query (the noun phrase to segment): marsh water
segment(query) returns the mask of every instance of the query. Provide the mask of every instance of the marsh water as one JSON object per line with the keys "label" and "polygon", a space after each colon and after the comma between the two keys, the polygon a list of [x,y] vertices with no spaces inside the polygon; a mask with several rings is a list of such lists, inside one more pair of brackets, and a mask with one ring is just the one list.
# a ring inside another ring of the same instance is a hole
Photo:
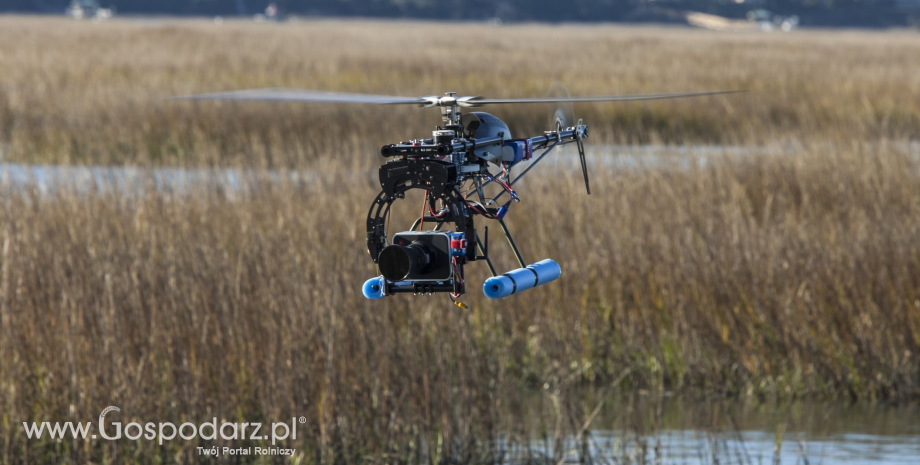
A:
{"label": "marsh water", "polygon": [[[653,396],[625,399],[584,400],[570,396],[563,403],[583,406],[580,415],[559,413],[560,400],[546,394],[537,394],[525,401],[514,423],[522,426],[498,439],[498,449],[506,452],[509,460],[519,461],[522,457],[557,463],[590,463],[775,464],[920,464],[920,404],[900,404],[829,402],[759,402],[718,399],[694,399]],[[0,163],[0,189],[34,187],[43,193],[53,192],[59,187],[96,192],[112,192],[131,195],[153,190],[181,191],[191,188],[215,188],[232,195],[266,182],[302,184],[318,178],[322,173],[305,171],[252,171],[241,169],[190,169],[82,166],[52,166]],[[664,166],[682,168],[702,166],[721,157],[774,156],[794,156],[799,152],[795,146],[778,146],[754,148],[714,146],[669,147],[657,146],[598,146],[587,150],[590,165],[625,170]],[[569,149],[541,161],[554,168],[578,169],[577,155]],[[920,143],[901,147],[909,155],[920,159]],[[350,175],[373,182],[377,172],[355,172]]]}
{"label": "marsh water", "polygon": [[[218,189],[231,194],[264,183],[288,183],[294,185],[310,182],[323,176],[320,172],[305,170],[258,170],[227,168],[204,168],[198,169],[162,167],[146,168],[127,166],[39,165],[2,162],[3,154],[0,150],[0,187],[14,188],[34,185],[41,192],[48,192],[60,187],[132,194],[142,193],[149,189],[163,189],[175,192],[192,189]],[[643,145],[586,145],[586,161],[594,170],[609,171],[664,168],[675,169],[703,168],[720,160],[741,160],[752,157],[793,157],[803,153],[803,148],[792,143],[760,146],[691,145],[687,146]],[[559,169],[579,170],[578,156],[573,146],[569,145],[555,150],[540,161],[544,172],[555,172]],[[888,149],[920,160],[920,142],[890,143]],[[347,173],[356,179],[376,182],[377,170]]]}
{"label": "marsh water", "polygon": [[[582,414],[556,423],[553,402],[535,401],[523,419],[529,430],[525,441],[509,441],[509,455],[517,457],[552,458],[552,462],[575,463],[585,462],[596,463],[761,464],[920,464],[920,404],[898,404],[794,401],[790,402],[640,396],[629,399],[605,399],[599,409],[590,401]],[[583,426],[596,408],[598,412],[582,435],[574,431],[557,438],[556,427],[566,423]]]}

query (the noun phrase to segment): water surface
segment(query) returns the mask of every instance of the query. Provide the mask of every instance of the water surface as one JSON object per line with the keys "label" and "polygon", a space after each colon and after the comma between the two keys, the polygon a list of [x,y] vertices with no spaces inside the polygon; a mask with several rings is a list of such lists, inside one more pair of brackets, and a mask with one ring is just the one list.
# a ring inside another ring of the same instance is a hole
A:
{"label": "water surface", "polygon": [[[580,413],[563,414],[563,422],[557,422],[559,399],[554,403],[545,399],[532,401],[522,419],[527,426],[527,440],[506,442],[509,456],[530,456],[566,462],[619,463],[641,462],[643,458],[649,463],[708,464],[920,464],[920,404],[891,405],[875,403],[819,402],[760,402],[718,399],[698,400],[671,398],[606,400],[600,407],[589,428],[579,437],[577,432],[570,431],[556,439],[558,425],[583,425],[597,407],[594,400],[583,403]],[[505,438],[519,437],[521,432]]]}

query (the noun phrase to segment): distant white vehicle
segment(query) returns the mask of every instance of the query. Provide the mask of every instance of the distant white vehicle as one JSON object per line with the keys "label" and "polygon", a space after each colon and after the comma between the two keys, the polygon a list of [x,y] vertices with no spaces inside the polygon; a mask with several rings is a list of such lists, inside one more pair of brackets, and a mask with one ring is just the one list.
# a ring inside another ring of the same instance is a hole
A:
{"label": "distant white vehicle", "polygon": [[686,14],[687,22],[691,25],[702,28],[720,31],[734,32],[757,31],[769,32],[778,30],[788,32],[798,27],[800,19],[796,16],[783,17],[762,9],[749,11],[745,20],[731,19],[715,15],[696,12],[690,12]]}
{"label": "distant white vehicle", "polygon": [[113,15],[113,10],[108,8],[102,8],[96,0],[73,0],[66,10],[66,14],[71,17],[78,20],[84,19],[101,20],[110,19]]}

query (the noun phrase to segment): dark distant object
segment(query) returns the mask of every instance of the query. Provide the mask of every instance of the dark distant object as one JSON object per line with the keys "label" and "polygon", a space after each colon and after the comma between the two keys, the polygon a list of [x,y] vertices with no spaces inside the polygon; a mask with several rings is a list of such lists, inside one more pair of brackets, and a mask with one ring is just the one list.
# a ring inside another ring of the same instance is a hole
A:
{"label": "dark distant object", "polygon": [[[493,277],[484,283],[484,293],[491,298],[505,297],[554,280],[561,275],[560,265],[549,259],[527,266],[503,219],[512,203],[521,201],[512,186],[556,147],[574,142],[577,146],[586,189],[591,194],[583,142],[588,135],[587,128],[581,121],[570,125],[565,107],[554,113],[554,127],[540,136],[514,139],[508,126],[499,118],[484,112],[461,113],[461,109],[503,104],[546,103],[569,105],[574,102],[603,102],[649,100],[722,94],[734,91],[696,92],[619,96],[570,97],[563,89],[557,88],[555,96],[543,98],[488,98],[476,96],[456,97],[452,91],[443,96],[404,97],[281,89],[262,89],[195,95],[178,98],[184,100],[307,102],[350,104],[413,105],[425,108],[440,107],[443,123],[434,130],[431,138],[416,139],[383,146],[380,154],[391,159],[379,168],[379,179],[382,190],[373,203],[366,219],[368,252],[382,274],[366,282],[362,290],[367,298],[376,299],[397,293],[429,294],[446,291],[454,301],[465,292],[464,266],[472,261],[486,260]],[[489,255],[487,226],[479,236],[474,226],[475,215],[498,222],[521,268],[498,276]],[[421,215],[407,231],[394,234],[392,245],[388,240],[388,214],[393,203],[411,189],[424,189],[426,198]],[[488,199],[483,189],[492,183],[501,189]],[[529,161],[529,166],[512,179],[512,168]],[[455,231],[441,231],[444,224],[453,224]],[[421,231],[425,222],[435,225],[433,230]],[[500,172],[491,173],[492,166],[500,168]],[[507,201],[497,203],[506,193]]]}

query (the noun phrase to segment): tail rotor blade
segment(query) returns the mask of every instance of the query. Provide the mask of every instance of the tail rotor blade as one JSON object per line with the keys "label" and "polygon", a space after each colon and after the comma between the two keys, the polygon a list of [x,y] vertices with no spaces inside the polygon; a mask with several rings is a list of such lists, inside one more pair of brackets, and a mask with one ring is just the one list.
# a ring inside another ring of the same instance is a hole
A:
{"label": "tail rotor blade", "polygon": [[587,194],[589,195],[591,194],[587,167],[586,162],[584,147],[582,138],[580,136],[576,138],[576,143],[579,153],[580,161],[583,173]]}
{"label": "tail rotor blade", "polygon": [[[551,127],[557,130],[562,130],[574,124],[575,120],[573,106],[572,102],[566,101],[556,102],[556,107],[552,116]],[[560,81],[556,81],[551,86],[547,94],[547,98],[563,98],[567,99],[571,97],[565,85]]]}

